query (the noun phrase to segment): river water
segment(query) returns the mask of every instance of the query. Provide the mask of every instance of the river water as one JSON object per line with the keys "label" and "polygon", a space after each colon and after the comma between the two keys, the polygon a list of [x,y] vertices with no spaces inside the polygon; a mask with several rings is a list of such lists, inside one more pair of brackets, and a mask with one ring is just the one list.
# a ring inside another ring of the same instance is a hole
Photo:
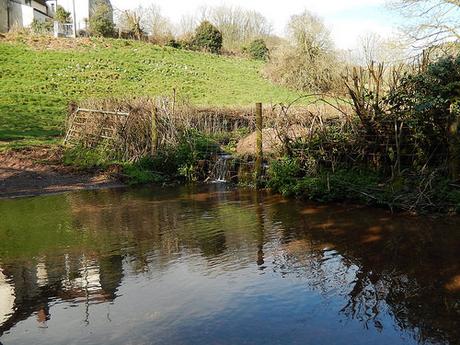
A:
{"label": "river water", "polygon": [[432,219],[391,215],[385,211],[355,206],[307,204],[262,192],[231,188],[216,184],[201,187],[119,189],[78,192],[0,201],[0,343],[4,345],[103,344],[117,345],[178,344],[460,344],[460,222],[458,218]]}

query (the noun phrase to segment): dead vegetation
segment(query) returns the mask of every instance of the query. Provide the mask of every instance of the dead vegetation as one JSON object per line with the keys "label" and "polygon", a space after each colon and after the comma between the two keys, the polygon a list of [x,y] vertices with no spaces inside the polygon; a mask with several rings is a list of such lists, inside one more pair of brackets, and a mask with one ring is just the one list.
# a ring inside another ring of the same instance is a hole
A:
{"label": "dead vegetation", "polygon": [[[138,98],[94,100],[88,100],[70,106],[66,133],[77,132],[66,139],[66,143],[81,145],[89,148],[104,144],[109,145],[118,159],[130,161],[136,161],[152,152],[152,144],[158,149],[177,146],[184,132],[195,131],[211,137],[218,137],[229,133],[241,131],[252,133],[238,143],[236,153],[240,155],[255,155],[255,123],[254,108],[231,108],[195,107],[187,101],[168,97]],[[350,122],[349,114],[351,109],[348,103],[338,100],[329,100],[316,95],[307,97],[317,97],[307,106],[299,106],[296,101],[289,105],[265,105],[264,110],[264,152],[272,154],[284,153],[288,147],[299,138],[308,139],[331,123],[341,123],[343,127]],[[84,117],[77,114],[82,108],[85,112]]]}
{"label": "dead vegetation", "polygon": [[[178,101],[167,97],[145,98],[124,99],[88,100],[71,106],[67,123],[67,133],[76,133],[70,136],[66,143],[79,145],[89,148],[101,145],[109,145],[115,158],[125,161],[136,161],[152,152],[152,148],[158,150],[174,146],[178,144],[184,132],[194,131],[213,136],[238,130],[244,128],[250,131],[255,130],[254,117],[250,108],[202,108],[196,107],[185,101]],[[91,109],[82,116],[77,112],[82,109]],[[106,113],[106,109],[114,113]]]}
{"label": "dead vegetation", "polygon": [[12,30],[7,33],[0,36],[0,41],[15,43],[23,43],[35,50],[69,50],[73,51],[78,50],[86,50],[102,46],[107,48],[111,47],[109,42],[86,37],[79,37],[74,39],[60,38],[56,38],[48,34],[32,34],[29,29],[22,29],[18,30]]}

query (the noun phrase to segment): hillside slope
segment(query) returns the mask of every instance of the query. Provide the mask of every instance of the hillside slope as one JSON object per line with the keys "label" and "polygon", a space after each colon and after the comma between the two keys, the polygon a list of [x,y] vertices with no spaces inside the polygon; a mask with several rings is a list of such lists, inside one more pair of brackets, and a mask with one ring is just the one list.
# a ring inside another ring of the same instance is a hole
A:
{"label": "hillside slope", "polygon": [[262,63],[239,58],[232,58],[181,50],[133,41],[120,40],[82,39],[78,41],[44,39],[42,44],[39,38],[32,40],[0,40],[0,144],[8,142],[19,143],[43,142],[52,140],[61,134],[63,121],[69,101],[90,98],[101,98],[113,96],[131,96],[171,94],[173,87],[177,89],[178,94],[189,99],[197,105],[214,105],[225,106],[248,105],[257,101],[268,102],[285,102],[296,98],[296,93],[272,84],[261,76]]}

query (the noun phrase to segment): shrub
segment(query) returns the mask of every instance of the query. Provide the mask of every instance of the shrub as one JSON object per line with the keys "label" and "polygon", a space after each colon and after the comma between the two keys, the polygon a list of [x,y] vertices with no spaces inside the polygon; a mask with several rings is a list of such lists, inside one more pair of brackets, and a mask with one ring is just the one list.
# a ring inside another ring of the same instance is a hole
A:
{"label": "shrub", "polygon": [[279,192],[286,196],[293,195],[298,180],[301,176],[301,169],[299,161],[297,159],[289,157],[285,157],[280,160],[274,161],[270,164],[269,173],[268,187],[272,189],[277,192]]}
{"label": "shrub", "polygon": [[265,72],[268,78],[275,82],[298,90],[307,92],[318,91],[323,92],[336,91],[337,86],[342,84],[340,74],[340,65],[334,49],[330,34],[322,19],[315,16],[309,12],[305,12],[300,15],[292,16],[288,26],[291,39],[290,44],[284,45],[274,50],[270,57],[270,62],[266,67]]}
{"label": "shrub", "polygon": [[89,37],[89,35],[87,31],[83,29],[79,29],[81,30],[78,30],[78,36],[81,37]]}
{"label": "shrub", "polygon": [[133,164],[128,163],[123,166],[123,173],[127,179],[128,184],[135,185],[135,184],[156,183],[163,183],[167,181],[167,179],[164,174],[159,173],[154,170],[158,168],[157,164],[161,162],[155,158],[150,157],[146,157]]}
{"label": "shrub", "polygon": [[204,21],[195,29],[195,35],[193,39],[193,44],[196,49],[218,54],[222,48],[223,37],[220,31],[208,21]]}
{"label": "shrub", "polygon": [[[346,201],[348,200],[366,203],[374,202],[378,204],[386,204],[386,199],[382,192],[378,193],[377,188],[379,180],[379,176],[375,173],[368,170],[351,169],[347,170],[324,171],[313,177],[307,176],[300,179],[294,190],[294,194],[304,199],[323,202],[338,201]],[[374,195],[372,197],[367,193],[369,189],[372,189]]]}
{"label": "shrub", "polygon": [[405,75],[397,86],[387,96],[386,101],[392,112],[407,123],[411,136],[407,135],[407,140],[418,154],[420,167],[428,162],[433,166],[440,166],[444,164],[446,159],[453,160],[457,157],[448,157],[449,138],[448,133],[449,122],[451,118],[451,113],[457,105],[460,94],[460,57],[445,57],[428,65],[425,70]]}
{"label": "shrub", "polygon": [[200,165],[200,161],[207,159],[214,153],[219,151],[219,145],[211,138],[195,130],[188,130],[183,135],[175,152],[175,161],[179,164],[178,171],[179,175],[190,181],[195,181],[203,177],[207,173],[203,170],[203,166]]}
{"label": "shrub", "polygon": [[269,50],[264,40],[262,39],[255,39],[244,50],[252,59],[259,60],[267,60],[269,56]]}
{"label": "shrub", "polygon": [[42,21],[35,19],[34,18],[31,25],[31,29],[33,33],[38,34],[48,34],[52,32],[53,30],[53,24],[51,21],[45,20],[47,21]]}
{"label": "shrub", "polygon": [[146,157],[133,164],[125,164],[124,169],[124,173],[127,178],[129,184],[152,183],[161,183],[178,179],[184,179],[188,181],[195,181],[206,178],[207,172],[203,163],[205,159],[209,159],[213,153],[219,150],[218,144],[211,138],[203,134],[193,130],[189,130],[183,134],[178,145],[164,148],[153,157]]}
{"label": "shrub", "polygon": [[222,34],[223,38],[223,48],[226,52],[239,53],[242,47],[250,42],[255,38],[268,36],[272,30],[270,21],[260,13],[254,10],[250,10],[226,5],[220,5],[207,8],[205,17],[217,27]]}
{"label": "shrub", "polygon": [[182,47],[181,43],[175,39],[173,38],[172,38],[168,40],[165,45],[166,46],[178,49],[181,49]]}
{"label": "shrub", "polygon": [[368,189],[372,189],[374,194],[379,182],[379,176],[375,173],[369,170],[357,169],[342,169],[334,171],[327,169],[314,173],[309,173],[302,162],[296,158],[286,157],[282,159],[274,162],[270,165],[269,174],[268,187],[287,196],[295,196],[304,199],[324,202],[331,201],[339,201],[350,200],[359,201],[367,203],[371,201],[379,203],[385,203],[385,196],[383,192],[371,199],[370,194],[366,193]]}
{"label": "shrub", "polygon": [[126,10],[121,13],[121,15],[119,19],[118,26],[121,31],[123,36],[140,40],[145,36],[144,26],[142,22],[142,15],[138,11],[134,10]]}
{"label": "shrub", "polygon": [[187,33],[182,35],[181,35],[176,38],[176,41],[179,46],[179,48],[190,50],[193,50],[194,48],[194,34],[192,33]]}
{"label": "shrub", "polygon": [[112,12],[109,6],[101,3],[96,6],[94,10],[89,19],[89,30],[91,35],[101,37],[114,37],[114,25],[112,16]]}
{"label": "shrub", "polygon": [[148,36],[148,41],[151,43],[162,46],[169,46],[175,48],[181,48],[180,44],[171,33],[159,33],[157,34]]}
{"label": "shrub", "polygon": [[71,13],[65,10],[62,6],[58,5],[54,16],[55,20],[62,24],[71,22]]}

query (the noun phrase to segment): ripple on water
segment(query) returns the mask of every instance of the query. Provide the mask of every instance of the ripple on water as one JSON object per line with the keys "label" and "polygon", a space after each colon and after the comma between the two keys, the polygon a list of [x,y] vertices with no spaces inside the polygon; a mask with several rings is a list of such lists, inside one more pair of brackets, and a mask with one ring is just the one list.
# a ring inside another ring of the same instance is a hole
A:
{"label": "ripple on water", "polygon": [[6,344],[212,344],[293,344],[297,343],[352,344],[456,344],[460,338],[460,291],[456,287],[460,275],[458,222],[394,216],[380,210],[332,205],[311,205],[263,193],[218,186],[207,186],[194,189],[141,189],[67,193],[37,199],[0,201],[0,340]]}

